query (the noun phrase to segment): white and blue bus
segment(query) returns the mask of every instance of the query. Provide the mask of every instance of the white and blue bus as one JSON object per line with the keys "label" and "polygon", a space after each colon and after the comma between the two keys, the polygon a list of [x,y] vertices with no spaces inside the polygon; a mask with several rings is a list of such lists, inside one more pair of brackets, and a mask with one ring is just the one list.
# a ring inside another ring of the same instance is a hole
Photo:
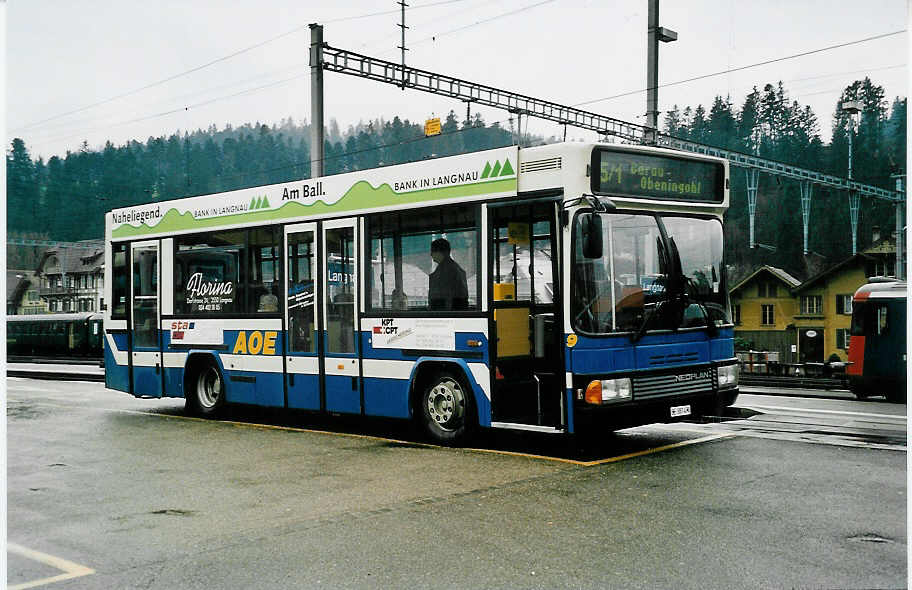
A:
{"label": "white and blue bus", "polygon": [[330,413],[415,419],[437,441],[457,444],[478,428],[502,428],[562,434],[716,416],[738,396],[738,372],[723,261],[723,215],[729,200],[727,162],[714,158],[649,147],[565,143],[522,149],[511,147],[312,179],[117,209],[106,214],[104,355],[107,387],[142,397],[184,397],[189,413],[214,417],[228,404],[247,404]]}

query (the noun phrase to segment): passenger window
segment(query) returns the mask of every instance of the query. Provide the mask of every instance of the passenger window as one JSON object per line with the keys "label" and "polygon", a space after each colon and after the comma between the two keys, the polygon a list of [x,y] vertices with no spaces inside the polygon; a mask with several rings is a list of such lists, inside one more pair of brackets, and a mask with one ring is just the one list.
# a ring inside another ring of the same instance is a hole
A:
{"label": "passenger window", "polygon": [[354,235],[352,227],[340,227],[326,230],[325,239],[327,267],[326,285],[327,331],[327,353],[355,353],[355,296],[354,271],[356,264],[354,248]]}
{"label": "passenger window", "polygon": [[886,333],[889,327],[888,318],[888,308],[884,305],[879,305],[876,310],[876,335],[882,335]]}
{"label": "passenger window", "polygon": [[128,244],[114,244],[112,247],[112,302],[111,317],[114,319],[125,319],[127,315],[127,299],[128,279],[127,254]]}
{"label": "passenger window", "polygon": [[248,247],[248,269],[246,275],[249,279],[248,288],[247,309],[248,313],[266,314],[279,312],[278,282],[279,270],[279,261],[278,232],[273,228],[260,228],[250,231]]}
{"label": "passenger window", "polygon": [[404,213],[393,213],[374,216],[369,221],[370,249],[369,294],[369,308],[374,311],[436,310],[441,311],[478,310],[478,206],[454,206]]}
{"label": "passenger window", "polygon": [[313,232],[290,233],[288,237],[288,286],[287,299],[289,323],[289,352],[316,352],[316,336],[314,294],[314,283],[316,276],[315,263],[314,236]]}
{"label": "passenger window", "polygon": [[244,308],[244,292],[241,274],[243,256],[245,247],[246,231],[236,230],[175,238],[174,285],[175,292],[174,301],[175,313],[193,315],[224,315],[241,313]]}

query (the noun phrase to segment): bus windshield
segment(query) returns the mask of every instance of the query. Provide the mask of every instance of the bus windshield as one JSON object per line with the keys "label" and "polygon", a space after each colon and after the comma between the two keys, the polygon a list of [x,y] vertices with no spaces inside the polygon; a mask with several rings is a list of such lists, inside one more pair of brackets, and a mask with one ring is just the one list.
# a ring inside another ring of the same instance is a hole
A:
{"label": "bus windshield", "polygon": [[[601,334],[616,332],[632,332],[642,335],[643,331],[705,326],[713,330],[717,326],[729,322],[727,297],[722,280],[722,225],[717,220],[682,216],[629,213],[602,214],[603,252],[600,258],[591,259],[583,257],[580,239],[575,242],[571,312],[574,328],[584,333]],[[576,233],[579,237],[582,216],[577,216]]]}

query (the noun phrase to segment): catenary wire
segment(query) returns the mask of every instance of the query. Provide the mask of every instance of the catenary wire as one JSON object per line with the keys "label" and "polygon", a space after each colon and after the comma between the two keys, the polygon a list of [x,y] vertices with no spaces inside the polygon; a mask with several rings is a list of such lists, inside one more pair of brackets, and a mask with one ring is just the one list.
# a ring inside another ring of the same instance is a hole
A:
{"label": "catenary wire", "polygon": [[[900,30],[825,47],[755,63],[697,76],[673,82],[658,85],[657,88],[666,88],[708,78],[767,65],[827,51],[880,39],[905,33],[907,29]],[[571,105],[576,107],[605,101],[646,92],[647,88],[615,95],[589,100]]]}
{"label": "catenary wire", "polygon": [[[302,25],[270,38],[190,69],[148,84],[136,89],[128,91],[92,104],[62,113],[13,129],[15,133],[63,117],[74,114],[130,96],[220,63],[301,31],[310,26],[310,24]],[[372,13],[332,19],[323,22],[328,24],[361,19],[396,13],[400,10],[388,10]],[[467,0],[440,0],[440,1],[411,7],[414,10],[466,1]]]}

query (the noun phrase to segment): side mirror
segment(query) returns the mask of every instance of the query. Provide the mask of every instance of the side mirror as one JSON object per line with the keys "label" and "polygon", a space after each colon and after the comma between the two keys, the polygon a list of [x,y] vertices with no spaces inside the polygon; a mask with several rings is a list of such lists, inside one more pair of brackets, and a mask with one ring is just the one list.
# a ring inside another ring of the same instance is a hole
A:
{"label": "side mirror", "polygon": [[592,259],[601,258],[603,255],[603,244],[602,221],[600,215],[595,212],[582,214],[581,226],[582,253],[585,258]]}

